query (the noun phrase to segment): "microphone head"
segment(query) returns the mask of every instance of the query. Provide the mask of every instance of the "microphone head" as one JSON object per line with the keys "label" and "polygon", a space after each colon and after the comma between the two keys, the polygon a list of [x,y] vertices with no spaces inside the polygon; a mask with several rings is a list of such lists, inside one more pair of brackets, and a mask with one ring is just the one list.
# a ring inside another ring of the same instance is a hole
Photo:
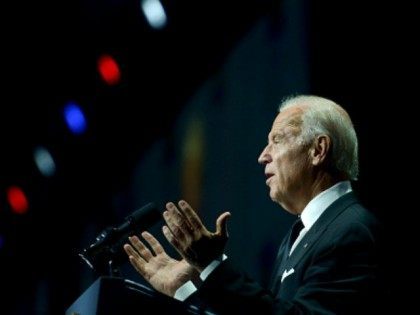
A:
{"label": "microphone head", "polygon": [[94,242],[82,251],[79,255],[90,267],[101,274],[108,274],[110,262],[112,262],[114,267],[120,265],[125,262],[127,258],[122,245],[127,241],[127,237],[131,234],[142,231],[151,227],[161,219],[161,215],[154,202],[149,203],[127,216],[122,224],[116,227],[109,227],[103,230],[96,238]]}
{"label": "microphone head", "polygon": [[123,226],[124,224],[116,229],[121,230],[121,233],[126,233],[125,229],[128,231],[136,229],[144,229],[149,227],[153,225],[158,222],[161,218],[161,214],[156,206],[152,201],[144,206],[125,217],[125,223],[128,223],[128,226]]}

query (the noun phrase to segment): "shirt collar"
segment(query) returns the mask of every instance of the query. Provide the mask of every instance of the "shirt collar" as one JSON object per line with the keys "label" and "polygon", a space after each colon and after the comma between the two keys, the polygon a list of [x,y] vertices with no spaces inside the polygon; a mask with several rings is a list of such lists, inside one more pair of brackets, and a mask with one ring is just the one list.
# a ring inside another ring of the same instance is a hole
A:
{"label": "shirt collar", "polygon": [[309,230],[316,221],[327,208],[335,201],[345,194],[351,192],[352,190],[350,181],[341,181],[314,197],[307,205],[304,209],[301,214],[301,219],[304,226],[306,230]]}

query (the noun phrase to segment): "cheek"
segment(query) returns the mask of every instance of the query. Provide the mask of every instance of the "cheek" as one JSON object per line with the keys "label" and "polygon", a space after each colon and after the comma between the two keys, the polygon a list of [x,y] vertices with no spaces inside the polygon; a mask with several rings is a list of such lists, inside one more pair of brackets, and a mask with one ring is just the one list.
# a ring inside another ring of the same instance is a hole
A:
{"label": "cheek", "polygon": [[276,184],[280,186],[280,187],[285,185],[289,181],[292,174],[293,174],[293,170],[291,169],[291,165],[285,161],[281,162],[283,163],[278,163],[276,166],[276,177],[275,175]]}
{"label": "cheek", "polygon": [[276,170],[279,176],[281,176],[286,174],[290,172],[291,168],[295,168],[295,164],[293,160],[289,155],[284,154],[282,155],[277,157],[275,161],[275,164]]}
{"label": "cheek", "polygon": [[287,185],[291,182],[298,180],[299,175],[304,168],[305,168],[305,164],[296,156],[289,156],[282,159],[277,160],[276,167],[276,176],[279,184]]}

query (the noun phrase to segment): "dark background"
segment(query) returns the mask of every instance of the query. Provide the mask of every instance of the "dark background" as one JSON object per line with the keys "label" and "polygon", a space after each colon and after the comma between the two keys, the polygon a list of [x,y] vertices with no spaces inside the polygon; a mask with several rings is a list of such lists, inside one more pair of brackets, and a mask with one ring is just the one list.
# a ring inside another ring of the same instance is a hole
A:
{"label": "dark background", "polygon": [[[241,267],[264,283],[269,275],[261,270],[269,266],[277,246],[292,220],[268,200],[261,167],[255,164],[258,153],[263,147],[278,105],[282,98],[291,94],[315,94],[331,98],[345,107],[353,118],[360,140],[361,176],[354,186],[362,201],[380,217],[387,226],[390,248],[396,245],[408,198],[406,158],[401,140],[411,126],[408,121],[413,105],[402,100],[404,72],[408,56],[403,52],[406,30],[399,22],[400,8],[353,2],[321,1],[257,1],[216,3],[212,1],[162,1],[169,23],[161,30],[151,29],[141,12],[139,1],[46,1],[39,3],[25,1],[7,5],[3,12],[9,21],[3,31],[3,101],[0,107],[0,232],[3,242],[0,251],[2,298],[2,314],[61,314],[94,280],[97,276],[78,259],[77,253],[89,243],[102,228],[122,222],[123,217],[151,199],[159,204],[193,195],[185,179],[198,178],[200,197],[193,201],[212,228],[219,209],[233,209],[231,257],[238,260]],[[63,105],[70,100],[78,101],[86,114],[88,126],[86,133],[75,136],[66,128],[62,114]],[[104,53],[112,55],[121,66],[122,80],[115,86],[108,86],[101,81],[96,68],[97,58]],[[188,156],[180,148],[188,139],[188,125],[204,132],[197,160],[199,173],[188,173]],[[33,151],[39,144],[49,149],[56,162],[58,172],[50,178],[43,177],[34,164]],[[29,201],[29,211],[23,215],[12,213],[5,191],[12,185],[17,185],[25,191]],[[126,276],[141,281],[126,265]],[[244,250],[244,238],[249,242]],[[390,283],[396,280],[391,273]]]}

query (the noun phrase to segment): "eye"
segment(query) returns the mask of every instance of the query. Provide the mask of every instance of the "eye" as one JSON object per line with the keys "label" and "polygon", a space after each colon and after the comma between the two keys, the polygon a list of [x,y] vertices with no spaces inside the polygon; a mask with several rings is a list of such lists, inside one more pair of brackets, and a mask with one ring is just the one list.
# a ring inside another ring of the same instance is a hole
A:
{"label": "eye", "polygon": [[278,135],[274,135],[272,139],[273,143],[280,143],[282,139],[282,136],[277,134]]}

